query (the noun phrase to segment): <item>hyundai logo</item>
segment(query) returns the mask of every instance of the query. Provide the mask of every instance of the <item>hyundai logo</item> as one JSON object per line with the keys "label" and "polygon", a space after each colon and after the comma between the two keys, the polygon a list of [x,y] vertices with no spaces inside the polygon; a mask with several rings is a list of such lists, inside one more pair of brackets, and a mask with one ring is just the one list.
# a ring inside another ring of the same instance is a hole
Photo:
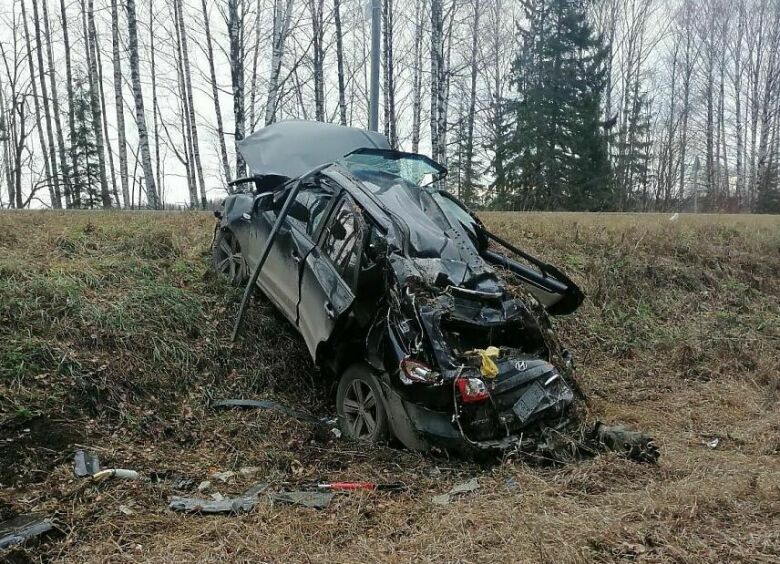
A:
{"label": "hyundai logo", "polygon": [[522,372],[526,370],[527,366],[525,361],[514,361],[514,366],[517,371]]}

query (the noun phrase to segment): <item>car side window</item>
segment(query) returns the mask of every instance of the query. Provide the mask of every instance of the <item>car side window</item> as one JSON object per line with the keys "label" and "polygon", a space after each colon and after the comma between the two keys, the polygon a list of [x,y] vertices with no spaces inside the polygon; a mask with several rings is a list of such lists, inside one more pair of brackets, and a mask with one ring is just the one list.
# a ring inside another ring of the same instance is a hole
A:
{"label": "car side window", "polygon": [[333,191],[328,187],[320,183],[312,183],[301,187],[287,217],[289,223],[308,235],[313,238],[320,224],[324,218],[327,207],[333,197]]}
{"label": "car side window", "polygon": [[335,209],[323,234],[321,246],[322,252],[330,258],[342,278],[352,286],[355,281],[360,264],[359,255],[364,234],[365,225],[361,217],[360,209],[350,198],[345,198]]}

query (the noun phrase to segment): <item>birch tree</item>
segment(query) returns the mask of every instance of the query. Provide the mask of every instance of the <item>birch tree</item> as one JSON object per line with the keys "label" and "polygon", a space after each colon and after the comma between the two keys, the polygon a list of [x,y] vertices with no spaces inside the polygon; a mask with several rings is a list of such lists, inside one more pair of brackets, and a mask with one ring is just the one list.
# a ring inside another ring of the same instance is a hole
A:
{"label": "birch tree", "polygon": [[223,173],[227,183],[232,179],[231,170],[226,147],[224,126],[219,98],[219,92],[215,69],[213,43],[211,33],[211,29],[207,7],[206,0],[201,0],[202,11],[204,22],[204,27],[206,43],[206,54],[209,67],[212,97],[215,109],[216,123],[216,132],[222,161]]}
{"label": "birch tree", "polygon": [[193,99],[192,74],[190,66],[188,50],[187,31],[184,19],[184,13],[182,9],[182,0],[173,0],[177,14],[177,27],[180,40],[182,60],[181,61],[183,73],[186,106],[189,119],[189,129],[194,165],[200,190],[200,202],[202,209],[206,209],[207,204],[204,178],[199,146],[199,141]]}
{"label": "birch tree", "polygon": [[142,165],[143,169],[148,203],[151,208],[156,209],[160,207],[151,159],[146,122],[142,87],[140,75],[139,54],[135,0],[126,0],[126,5],[129,39],[128,46],[131,71],[131,79],[133,88],[135,111]]}
{"label": "birch tree", "polygon": [[120,170],[120,180],[122,199],[124,207],[129,208],[131,204],[130,200],[128,170],[126,136],[125,129],[123,91],[123,80],[120,53],[118,0],[111,0],[111,20],[113,79],[115,102],[116,121]]}

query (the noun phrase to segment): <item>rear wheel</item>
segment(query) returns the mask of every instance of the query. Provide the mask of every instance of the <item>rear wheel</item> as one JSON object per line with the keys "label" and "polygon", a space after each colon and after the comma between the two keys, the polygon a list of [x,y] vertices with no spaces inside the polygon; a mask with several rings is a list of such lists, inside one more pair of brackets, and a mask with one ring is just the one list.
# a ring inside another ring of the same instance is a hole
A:
{"label": "rear wheel", "polygon": [[337,411],[341,430],[348,438],[375,443],[386,441],[389,437],[389,423],[382,396],[381,388],[367,366],[360,364],[356,364],[347,369],[342,376],[338,386],[337,395]]}
{"label": "rear wheel", "polygon": [[212,251],[212,260],[215,271],[229,283],[235,285],[241,285],[247,281],[247,267],[238,241],[232,231],[225,229],[220,229],[215,238]]}

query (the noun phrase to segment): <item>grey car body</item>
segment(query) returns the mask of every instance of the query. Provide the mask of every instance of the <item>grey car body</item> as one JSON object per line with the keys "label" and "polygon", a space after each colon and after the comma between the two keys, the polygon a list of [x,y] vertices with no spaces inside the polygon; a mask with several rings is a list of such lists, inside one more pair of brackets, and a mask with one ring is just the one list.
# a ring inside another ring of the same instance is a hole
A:
{"label": "grey car body", "polygon": [[[353,438],[383,439],[393,435],[409,448],[424,450],[435,447],[468,452],[513,448],[529,451],[543,449],[552,433],[571,428],[579,419],[571,359],[556,340],[547,315],[572,313],[583,302],[584,294],[564,273],[490,233],[480,221],[453,196],[434,187],[447,171],[427,157],[391,150],[382,135],[335,125],[296,121],[276,123],[243,140],[239,148],[254,174],[245,181],[253,190],[228,196],[219,215],[214,266],[241,282],[255,269],[290,188],[299,182],[299,191],[269,250],[256,284],[304,338],[310,355],[323,374],[340,379],[337,406],[342,427]],[[240,262],[230,271],[224,265]]]}

